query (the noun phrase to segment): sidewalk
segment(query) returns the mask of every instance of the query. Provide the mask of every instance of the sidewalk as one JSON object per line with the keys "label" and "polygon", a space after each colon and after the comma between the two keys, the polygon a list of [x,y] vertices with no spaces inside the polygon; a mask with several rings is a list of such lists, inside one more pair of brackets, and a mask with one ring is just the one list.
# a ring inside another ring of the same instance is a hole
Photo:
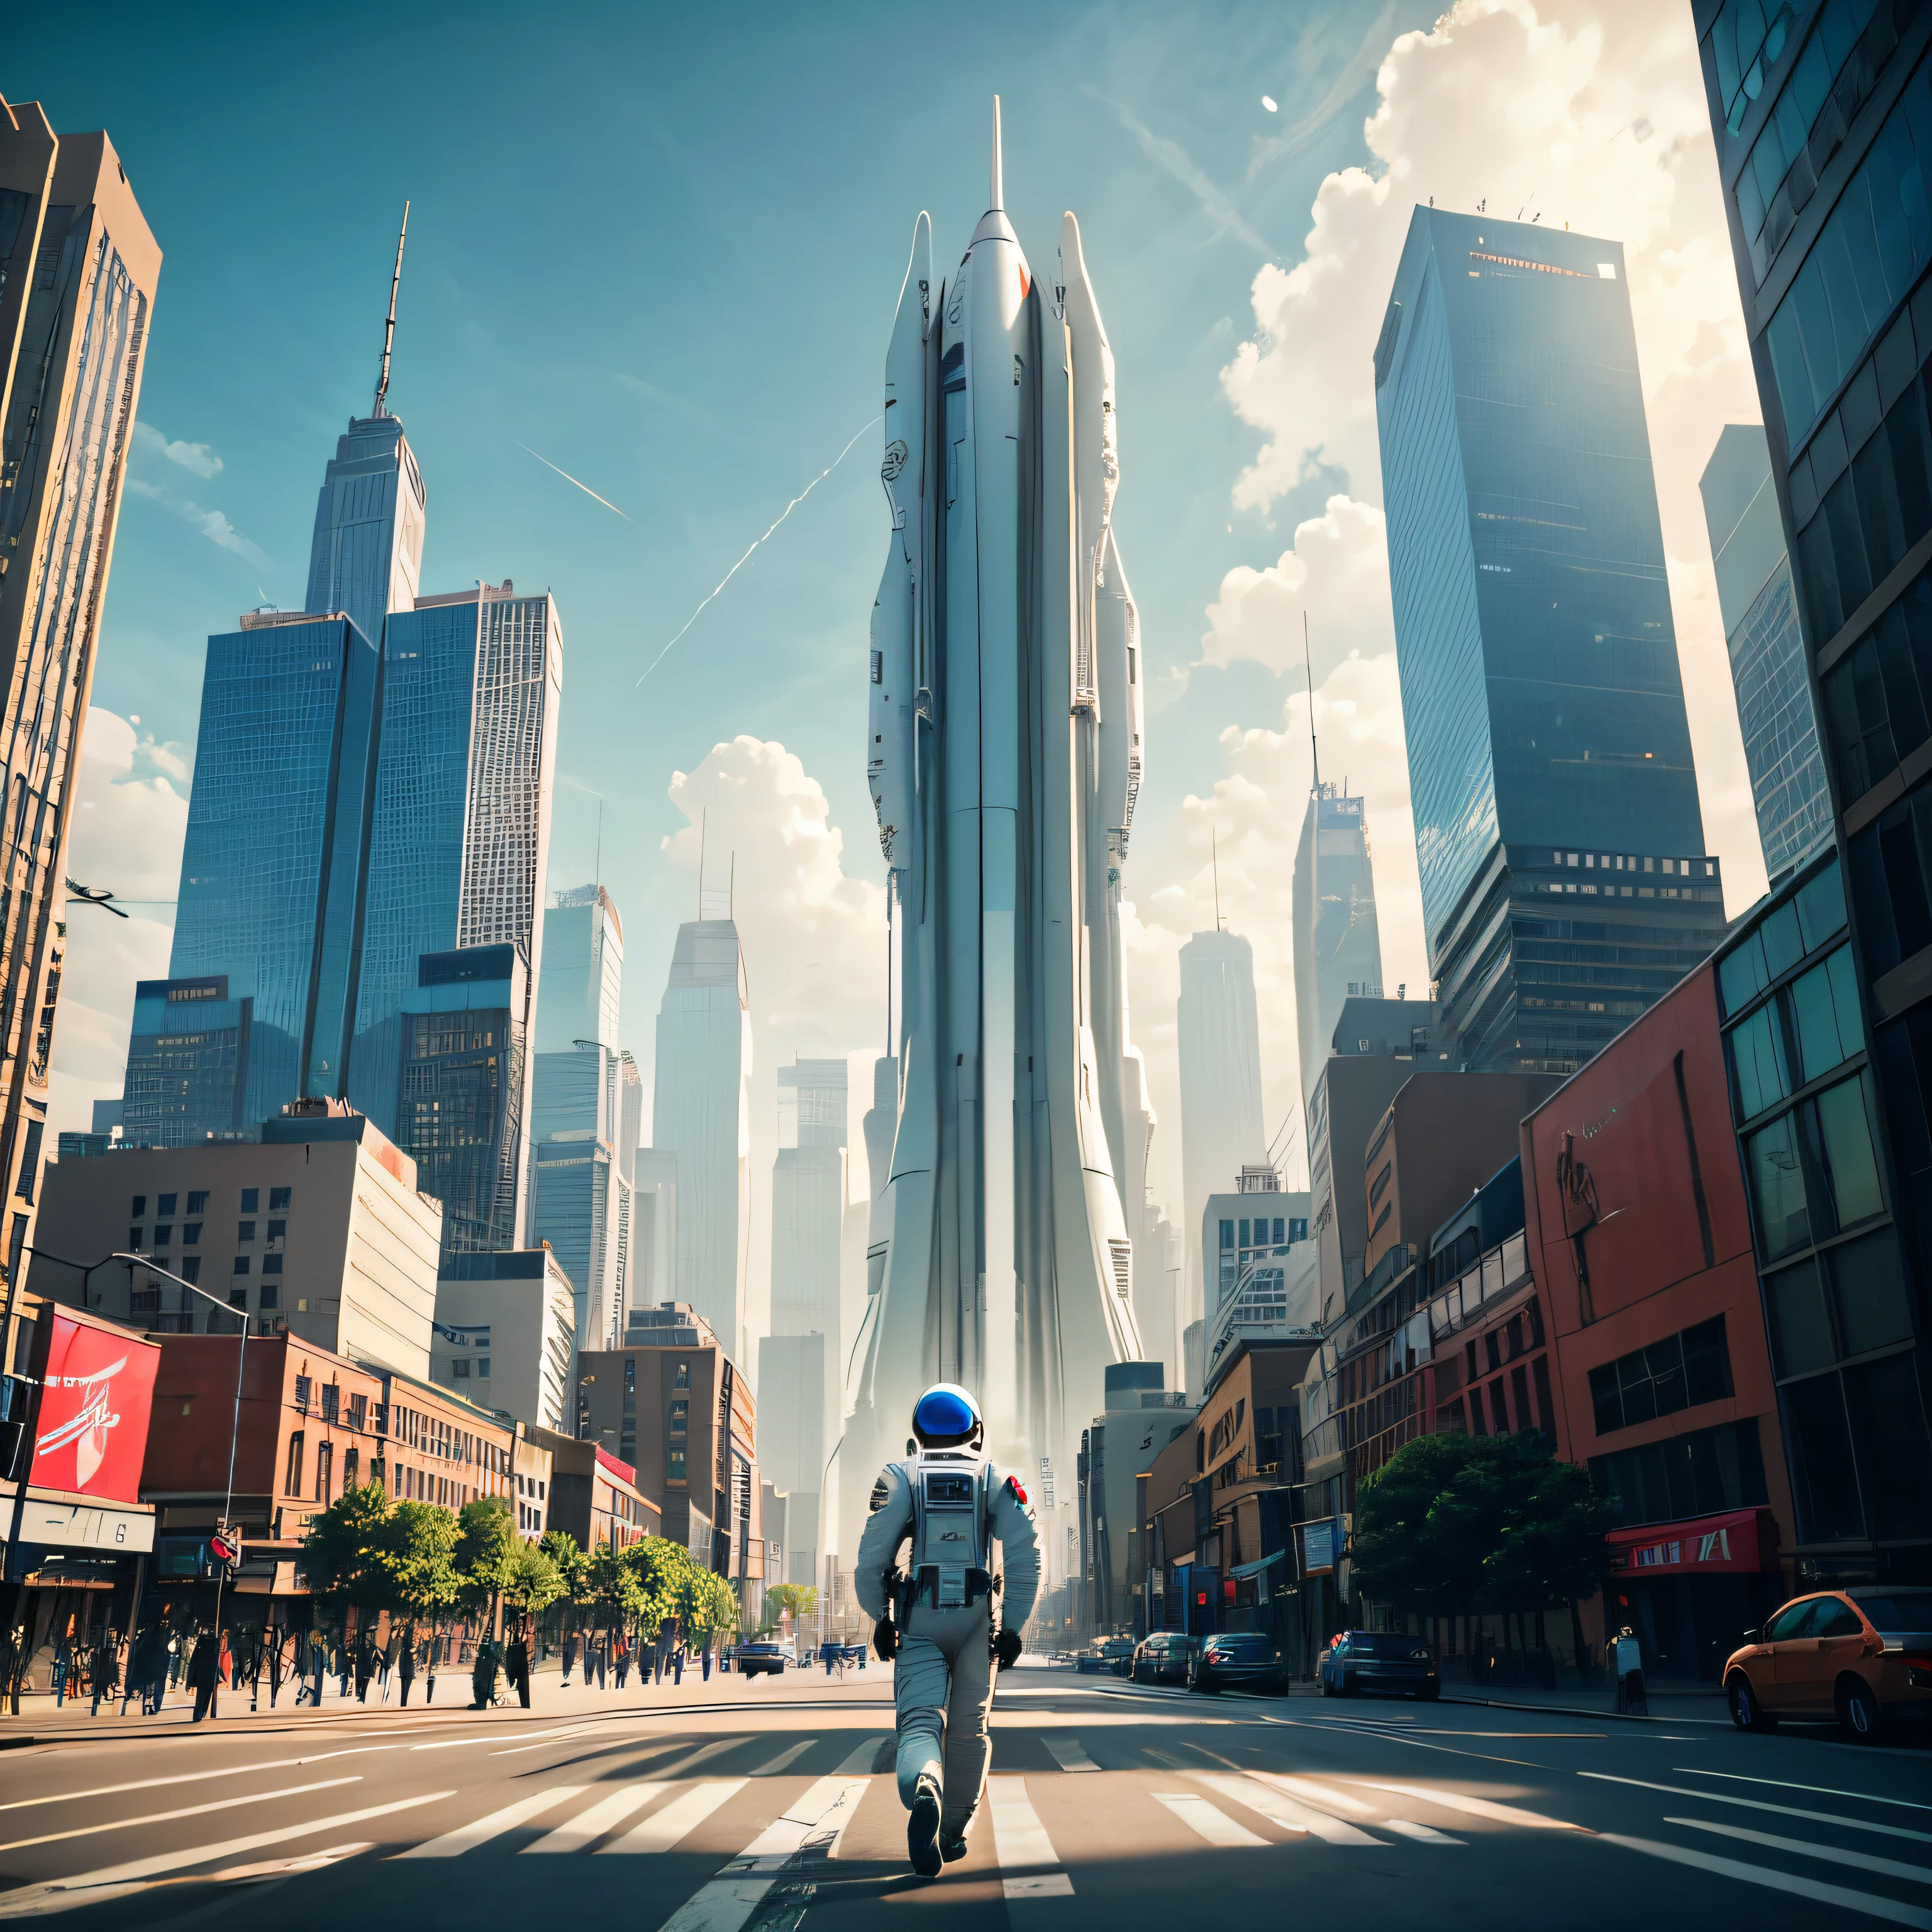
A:
{"label": "sidewalk", "polygon": [[93,1718],[90,1698],[71,1699],[58,1711],[51,1694],[25,1696],[19,1718],[0,1714],[0,1753],[34,1745],[130,1742],[136,1738],[332,1730],[347,1724],[370,1729],[501,1724],[519,1720],[587,1719],[718,1710],[778,1700],[802,1706],[830,1696],[842,1703],[891,1702],[892,1678],[889,1665],[826,1679],[821,1672],[788,1671],[782,1678],[714,1672],[709,1682],[688,1667],[682,1684],[640,1683],[634,1673],[625,1690],[585,1686],[580,1670],[566,1688],[555,1658],[532,1672],[531,1707],[525,1712],[500,1677],[498,1705],[484,1712],[474,1708],[468,1670],[439,1672],[434,1702],[425,1702],[426,1677],[415,1678],[407,1707],[400,1704],[400,1682],[392,1676],[387,1704],[372,1680],[366,1704],[338,1694],[339,1678],[327,1678],[320,1708],[295,1706],[296,1684],[286,1680],[272,1710],[264,1684],[257,1711],[250,1712],[248,1690],[223,1687],[218,1700],[218,1717],[195,1726],[192,1690],[171,1689],[158,1714],[143,1718],[136,1705],[122,1718],[118,1698]]}
{"label": "sidewalk", "polygon": [[[1646,1718],[1628,1717],[1615,1710],[1614,1692],[1578,1686],[1550,1690],[1534,1687],[1497,1688],[1494,1694],[1486,1694],[1484,1687],[1465,1683],[1453,1688],[1445,1684],[1441,1696],[1442,1702],[1486,1706],[1495,1708],[1546,1712],[1594,1718],[1641,1723]],[[1648,1690],[1647,1720],[1714,1724],[1729,1728],[1731,1723],[1724,1691],[1716,1685],[1672,1684]]]}

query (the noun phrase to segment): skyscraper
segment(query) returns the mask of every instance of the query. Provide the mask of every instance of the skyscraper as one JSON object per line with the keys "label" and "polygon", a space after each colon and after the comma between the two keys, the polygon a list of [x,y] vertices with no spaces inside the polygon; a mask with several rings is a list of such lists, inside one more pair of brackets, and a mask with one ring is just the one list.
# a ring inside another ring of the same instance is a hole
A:
{"label": "skyscraper", "polygon": [[550,595],[520,596],[506,582],[424,598],[386,619],[380,746],[368,856],[346,1098],[388,1132],[400,1091],[403,998],[415,986],[422,954],[506,943],[522,948],[528,964],[527,996],[542,1000],[542,901],[563,657],[560,623]]}
{"label": "skyscraper", "polygon": [[1760,425],[1726,424],[1700,482],[1745,754],[1767,873],[1775,878],[1829,835],[1831,809],[1808,678],[1790,564],[1765,433]]}
{"label": "skyscraper", "polygon": [[739,934],[724,895],[704,895],[725,914],[681,925],[656,1024],[652,1145],[676,1161],[676,1298],[688,1302],[741,1360],[746,1359],[744,1318],[744,1235],[748,1211],[748,1089],[752,1058],[748,982]]}
{"label": "skyscraper", "polygon": [[597,1350],[620,1341],[630,1295],[629,1272],[637,1230],[632,1184],[640,1108],[635,1065],[616,1048],[621,1012],[622,928],[617,909],[603,886],[595,884],[550,895],[544,919],[544,976],[538,1004],[529,1242],[550,1242],[577,1286],[579,1346]]}
{"label": "skyscraper", "polygon": [[137,980],[123,1096],[118,1106],[118,1118],[128,1144],[158,1148],[182,1147],[219,1135],[240,1133],[247,1124],[246,1081],[252,1035],[252,998],[230,998],[226,976],[217,974],[204,979]]}
{"label": "skyscraper", "polygon": [[4,1257],[10,1300],[20,1282],[20,1257],[32,1226],[61,968],[71,776],[87,714],[129,445],[135,424],[161,255],[104,133],[56,136],[38,102],[11,106],[0,99],[0,661],[7,676],[0,711],[9,823],[0,904],[0,1164],[10,1197]]}
{"label": "skyscraper", "polygon": [[1199,1233],[1208,1197],[1228,1188],[1244,1166],[1267,1164],[1268,1138],[1263,1116],[1257,1010],[1252,946],[1246,939],[1223,929],[1194,934],[1179,950],[1180,988],[1177,1012],[1185,1222],[1181,1232],[1188,1250],[1188,1272],[1180,1322],[1184,1328],[1208,1312],[1204,1291],[1206,1276]]}
{"label": "skyscraper", "polygon": [[1707,952],[1724,926],[1718,862],[1704,848],[1621,244],[1570,232],[1418,207],[1373,357],[1396,639],[1428,956],[1459,1061],[1472,1069],[1570,1070],[1582,1064]]}
{"label": "skyscraper", "polygon": [[1368,848],[1364,801],[1318,779],[1310,796],[1294,864],[1292,886],[1293,944],[1300,1085],[1304,1105],[1319,1074],[1342,1003],[1348,998],[1382,996],[1382,966],[1372,862]]}
{"label": "skyscraper", "polygon": [[824,1468],[838,1426],[841,1248],[848,1185],[847,1064],[843,1059],[812,1059],[777,1069],[778,1144],[772,1178],[771,1333],[759,1342],[760,1466],[791,1496],[788,1564],[802,1573],[791,1580],[810,1583],[818,1574],[819,1512]]}

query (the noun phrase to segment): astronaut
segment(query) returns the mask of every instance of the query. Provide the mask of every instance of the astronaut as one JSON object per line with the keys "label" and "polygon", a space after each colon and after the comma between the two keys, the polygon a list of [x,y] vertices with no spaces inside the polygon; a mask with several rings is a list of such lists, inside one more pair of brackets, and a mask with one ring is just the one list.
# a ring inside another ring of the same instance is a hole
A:
{"label": "astronaut", "polygon": [[[1038,1534],[1025,1492],[1017,1477],[998,1471],[983,1454],[983,1420],[972,1395],[953,1384],[929,1388],[915,1406],[907,1459],[887,1466],[875,1484],[856,1561],[856,1592],[865,1612],[878,1620],[874,1642],[882,1658],[895,1656],[898,1791],[909,1812],[908,1850],[915,1872],[929,1878],[965,1855],[967,1833],[983,1790],[990,1758],[988,1714],[998,1664],[1010,1666],[1021,1653],[1021,1630],[1036,1600],[1040,1566]],[[904,1572],[897,1570],[898,1552],[909,1538],[913,1548]],[[996,1574],[991,1555],[997,1539],[1003,1563]]]}

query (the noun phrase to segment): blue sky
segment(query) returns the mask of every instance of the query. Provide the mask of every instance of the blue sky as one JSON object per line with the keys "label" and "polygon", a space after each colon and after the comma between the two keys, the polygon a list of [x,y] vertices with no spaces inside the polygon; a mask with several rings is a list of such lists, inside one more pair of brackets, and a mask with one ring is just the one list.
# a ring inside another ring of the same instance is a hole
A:
{"label": "blue sky", "polygon": [[[1265,439],[1230,404],[1221,374],[1257,328],[1250,286],[1264,265],[1297,262],[1324,176],[1373,160],[1364,137],[1379,63],[1399,34],[1433,20],[1432,0],[1372,6],[1267,5],[796,8],[40,7],[10,27],[0,90],[43,101],[57,129],[108,128],[165,254],[129,497],[122,520],[94,698],[104,710],[140,719],[132,781],[191,758],[205,637],[260,600],[300,604],[316,485],[345,418],[370,406],[400,204],[413,202],[389,399],[416,448],[429,491],[424,590],[509,578],[558,596],[567,661],[550,884],[590,876],[602,794],[602,870],[627,922],[626,1034],[643,1058],[690,874],[662,844],[687,823],[666,788],[738,735],[783,743],[824,790],[852,878],[880,878],[863,779],[863,651],[886,538],[872,431],[743,568],[640,688],[634,680],[751,541],[879,410],[884,355],[915,215],[932,210],[938,260],[956,260],[986,202],[990,97],[1004,98],[1006,203],[1024,244],[1050,263],[1061,209],[1074,208],[1119,368],[1124,475],[1116,519],[1154,673],[1149,771],[1131,886],[1140,902],[1195,862],[1186,801],[1228,780],[1231,731],[1282,732],[1301,681],[1270,648],[1202,655],[1207,610],[1229,570],[1269,566],[1349,473],[1316,459],[1262,507],[1236,509],[1232,493]],[[1306,778],[1264,802],[1292,842]],[[526,444],[621,508],[620,517],[535,460]],[[1388,980],[1422,976],[1414,946],[1386,962]],[[1172,1008],[1136,1015],[1142,1034],[1171,1033]],[[860,1047],[802,1027],[804,1052]],[[1250,884],[1286,901],[1286,874]]]}

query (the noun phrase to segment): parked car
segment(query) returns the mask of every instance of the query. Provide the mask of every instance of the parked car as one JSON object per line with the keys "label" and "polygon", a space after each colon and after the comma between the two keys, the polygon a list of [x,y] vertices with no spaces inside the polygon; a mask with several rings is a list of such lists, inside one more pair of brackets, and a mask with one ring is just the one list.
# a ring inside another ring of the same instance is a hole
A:
{"label": "parked car", "polygon": [[1339,1635],[1319,1660],[1318,1675],[1322,1696],[1352,1696],[1367,1690],[1399,1691],[1424,1700],[1436,1700],[1440,1694],[1438,1665],[1433,1651],[1425,1642],[1403,1633],[1348,1630]]}
{"label": "parked car", "polygon": [[734,1653],[735,1666],[745,1676],[766,1673],[782,1676],[788,1663],[794,1660],[784,1648],[775,1642],[754,1641],[740,1644]]}
{"label": "parked car", "polygon": [[1894,1723],[1932,1718],[1932,1588],[1874,1586],[1807,1595],[1783,1606],[1726,1660],[1724,1679],[1733,1720],[1740,1729],[1763,1732],[1782,1718],[1835,1720],[1849,1738],[1865,1742]]}
{"label": "parked car", "polygon": [[1123,1661],[1130,1660],[1135,1648],[1132,1638],[1112,1636],[1079,1653],[1075,1660],[1076,1670],[1084,1674],[1123,1674]]}
{"label": "parked car", "polygon": [[1141,1642],[1131,1659],[1130,1674],[1133,1682],[1142,1683],[1188,1683],[1193,1658],[1201,1646],[1201,1640],[1176,1631],[1154,1632]]}
{"label": "parked car", "polygon": [[1281,1651],[1271,1638],[1261,1633],[1221,1633],[1205,1638],[1193,1660],[1187,1680],[1190,1690],[1210,1694],[1228,1688],[1286,1690],[1289,1675]]}

